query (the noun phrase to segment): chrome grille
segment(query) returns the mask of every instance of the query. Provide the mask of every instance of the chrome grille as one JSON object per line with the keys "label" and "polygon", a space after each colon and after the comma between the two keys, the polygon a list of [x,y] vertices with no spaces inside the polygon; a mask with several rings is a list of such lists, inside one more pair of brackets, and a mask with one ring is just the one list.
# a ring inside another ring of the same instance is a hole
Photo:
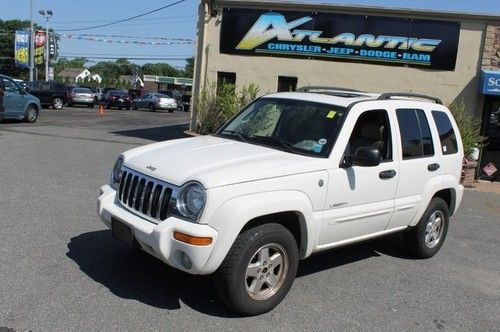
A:
{"label": "chrome grille", "polygon": [[156,221],[163,221],[168,217],[170,204],[173,191],[173,187],[166,183],[129,169],[124,167],[122,174],[118,192],[118,199],[124,207],[146,216]]}

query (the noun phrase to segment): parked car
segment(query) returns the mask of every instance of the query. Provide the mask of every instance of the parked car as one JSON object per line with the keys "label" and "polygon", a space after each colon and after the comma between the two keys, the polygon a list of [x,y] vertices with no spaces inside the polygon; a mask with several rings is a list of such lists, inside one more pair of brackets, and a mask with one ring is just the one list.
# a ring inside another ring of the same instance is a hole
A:
{"label": "parked car", "polygon": [[32,123],[37,121],[42,107],[38,98],[26,92],[27,91],[11,78],[4,75],[0,75],[0,90],[3,97],[3,107],[0,107],[0,120],[7,119],[17,119]]}
{"label": "parked car", "polygon": [[66,88],[64,84],[58,82],[52,81],[33,81],[26,83],[26,90],[32,95],[36,96],[40,101],[42,107],[47,107],[51,106],[55,109],[62,109],[67,102]]}
{"label": "parked car", "polygon": [[424,259],[434,256],[445,242],[450,218],[460,206],[464,189],[460,182],[463,147],[459,130],[449,110],[436,98],[405,93],[380,95],[332,88],[308,89],[297,92],[286,92],[264,96],[251,103],[212,136],[201,136],[158,143],[124,152],[115,163],[109,185],[102,186],[98,204],[98,214],[116,238],[141,249],[175,268],[191,274],[214,274],[216,290],[224,305],[246,315],[255,315],[271,310],[286,296],[295,278],[299,261],[317,252],[397,232],[403,232],[405,244],[413,256]]}
{"label": "parked car", "polygon": [[116,107],[121,110],[123,108],[127,108],[125,109],[130,110],[131,106],[131,99],[126,92],[121,91],[117,90],[109,90],[106,94],[104,98],[104,103],[106,108],[109,109],[109,108]]}
{"label": "parked car", "polygon": [[179,110],[182,106],[182,95],[179,91],[175,90],[161,90],[163,91],[159,91],[159,93],[164,94],[176,100]]}
{"label": "parked car", "polygon": [[141,97],[139,97],[132,101],[132,108],[135,110],[142,109],[146,109],[152,112],[159,110],[166,110],[170,113],[174,112],[178,106],[176,100],[166,95],[158,93],[148,93]]}
{"label": "parked car", "polygon": [[72,107],[74,105],[84,105],[90,108],[94,108],[95,100],[94,95],[90,89],[89,88],[85,88],[77,87],[78,88],[73,88],[70,93],[68,102],[68,106]]}

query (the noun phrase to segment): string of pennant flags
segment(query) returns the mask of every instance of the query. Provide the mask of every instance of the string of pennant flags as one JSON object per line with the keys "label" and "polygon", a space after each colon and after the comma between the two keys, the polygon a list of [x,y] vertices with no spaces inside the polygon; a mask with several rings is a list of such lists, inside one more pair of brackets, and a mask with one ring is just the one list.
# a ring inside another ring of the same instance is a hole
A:
{"label": "string of pennant flags", "polygon": [[[195,41],[191,39],[173,38],[150,37],[142,38],[142,40],[133,40],[133,38],[138,38],[138,37],[118,35],[83,35],[63,34],[59,34],[59,38],[78,40],[82,40],[94,42],[112,43],[121,44],[144,45],[160,46],[177,45],[194,45]],[[165,40],[163,41],[156,41],[158,40]]]}
{"label": "string of pennant flags", "polygon": [[139,36],[121,35],[117,35],[97,34],[73,34],[73,36],[93,37],[110,38],[121,38],[134,39],[155,40],[176,41],[185,41],[194,42],[194,39],[187,38],[183,38],[161,37],[145,37]]}

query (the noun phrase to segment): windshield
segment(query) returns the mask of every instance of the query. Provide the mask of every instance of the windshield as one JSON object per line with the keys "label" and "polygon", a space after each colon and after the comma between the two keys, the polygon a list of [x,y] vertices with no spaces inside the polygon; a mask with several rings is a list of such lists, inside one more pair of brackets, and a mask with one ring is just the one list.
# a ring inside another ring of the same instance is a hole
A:
{"label": "windshield", "polygon": [[218,136],[239,140],[249,143],[263,145],[293,153],[303,154],[320,157],[327,157],[336,137],[346,110],[344,107],[291,99],[261,98],[250,105],[217,132]]}

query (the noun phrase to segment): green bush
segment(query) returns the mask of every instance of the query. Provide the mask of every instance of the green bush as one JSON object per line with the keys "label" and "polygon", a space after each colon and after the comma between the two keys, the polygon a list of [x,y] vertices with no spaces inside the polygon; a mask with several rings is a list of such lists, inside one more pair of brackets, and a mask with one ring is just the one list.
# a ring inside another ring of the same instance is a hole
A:
{"label": "green bush", "polygon": [[468,112],[464,102],[462,99],[453,102],[448,106],[456,122],[459,129],[463,144],[464,148],[464,153],[466,157],[471,154],[474,148],[480,148],[485,145],[485,140],[486,138],[480,135],[481,120],[473,116]]}
{"label": "green bush", "polygon": [[245,85],[240,91],[234,84],[226,84],[218,91],[215,83],[210,83],[204,85],[200,94],[196,99],[195,106],[198,116],[198,122],[196,130],[199,134],[205,135],[214,133],[234,115],[251,102],[256,99],[259,93],[259,87],[254,84]]}

